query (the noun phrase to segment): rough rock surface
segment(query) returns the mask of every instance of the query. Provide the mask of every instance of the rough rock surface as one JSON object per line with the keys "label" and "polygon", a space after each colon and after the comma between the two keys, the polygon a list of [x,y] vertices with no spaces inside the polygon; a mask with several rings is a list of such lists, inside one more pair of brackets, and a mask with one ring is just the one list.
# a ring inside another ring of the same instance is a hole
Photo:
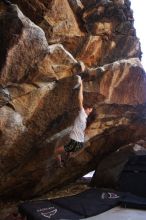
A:
{"label": "rough rock surface", "polygon": [[[102,159],[108,154],[129,143],[145,138],[146,122],[146,76],[140,61],[141,53],[140,43],[136,35],[133,23],[133,16],[129,0],[121,1],[115,1],[57,0],[41,1],[43,0],[21,1],[13,0],[11,7],[0,2],[0,45],[1,49],[0,56],[0,179],[0,196],[4,199],[10,198],[27,199],[67,184],[76,180],[88,172],[96,168]],[[83,77],[84,93],[84,102],[93,102],[98,113],[96,119],[89,129],[85,144],[85,148],[70,157],[66,163],[67,167],[61,169],[56,167],[56,162],[54,158],[54,148],[66,142],[69,129],[78,111],[78,90],[73,90],[76,80],[75,74],[79,74]],[[86,70],[82,72],[80,60],[84,63]]]}
{"label": "rough rock surface", "polygon": [[120,191],[119,187],[120,181],[120,176],[126,164],[132,156],[141,155],[146,155],[146,143],[144,140],[140,140],[135,143],[132,143],[120,148],[117,151],[113,152],[103,159],[98,166],[93,178],[92,179],[92,186],[102,187],[115,188],[115,189]]}

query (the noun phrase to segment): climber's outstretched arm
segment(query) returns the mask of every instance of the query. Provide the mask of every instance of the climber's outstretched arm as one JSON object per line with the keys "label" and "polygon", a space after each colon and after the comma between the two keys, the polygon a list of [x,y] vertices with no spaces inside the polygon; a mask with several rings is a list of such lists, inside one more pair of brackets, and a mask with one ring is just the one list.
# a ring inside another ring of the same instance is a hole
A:
{"label": "climber's outstretched arm", "polygon": [[79,96],[78,97],[79,101],[79,105],[80,109],[83,108],[83,85],[81,77],[80,76],[79,84],[80,82],[79,92]]}

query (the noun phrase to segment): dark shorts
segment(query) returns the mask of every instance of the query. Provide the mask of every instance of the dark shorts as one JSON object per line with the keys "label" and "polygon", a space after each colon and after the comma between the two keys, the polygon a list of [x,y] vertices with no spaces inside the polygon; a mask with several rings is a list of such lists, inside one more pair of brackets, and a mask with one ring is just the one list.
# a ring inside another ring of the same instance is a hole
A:
{"label": "dark shorts", "polygon": [[64,150],[67,152],[75,152],[80,150],[83,146],[83,142],[78,142],[72,139],[70,139],[69,143],[68,143],[64,146]]}

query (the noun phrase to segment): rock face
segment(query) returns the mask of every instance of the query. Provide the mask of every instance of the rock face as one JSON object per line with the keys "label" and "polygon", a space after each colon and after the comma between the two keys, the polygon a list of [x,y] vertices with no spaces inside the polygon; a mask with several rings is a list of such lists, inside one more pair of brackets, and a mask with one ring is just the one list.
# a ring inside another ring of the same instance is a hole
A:
{"label": "rock face", "polygon": [[[116,190],[121,191],[120,186],[120,177],[124,168],[124,167],[129,160],[130,159],[134,156],[138,156],[139,155],[143,156],[146,155],[145,141],[138,141],[137,143],[133,144],[134,143],[129,144],[126,146],[122,147],[116,151],[110,154],[102,160],[97,168],[95,175],[92,180],[92,185],[96,185],[98,187],[116,188]],[[131,173],[127,173],[128,176]],[[143,196],[145,195],[140,195]]]}
{"label": "rock face", "polygon": [[[42,1],[38,0],[26,1],[13,0],[10,6],[0,3],[0,45],[1,49],[0,56],[0,179],[0,196],[4,199],[14,197],[23,198],[30,198],[74,181],[89,171],[95,169],[102,158],[126,144],[145,138],[146,121],[146,79],[145,72],[140,62],[141,54],[140,44],[133,26],[133,16],[129,0],[121,1],[114,1],[58,0]],[[69,129],[78,112],[78,90],[72,90],[76,83],[76,74],[80,74],[83,79],[85,103],[94,103],[97,113],[95,121],[90,125],[84,148],[68,159],[66,168],[56,168],[56,161],[54,157],[54,148],[65,143],[68,137]],[[82,73],[83,62],[86,69]]]}

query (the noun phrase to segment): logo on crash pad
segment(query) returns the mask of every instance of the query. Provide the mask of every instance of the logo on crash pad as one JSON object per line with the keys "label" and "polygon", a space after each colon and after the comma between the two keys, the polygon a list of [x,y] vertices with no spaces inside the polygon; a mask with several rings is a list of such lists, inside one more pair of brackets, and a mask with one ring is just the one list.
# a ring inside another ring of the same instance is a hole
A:
{"label": "logo on crash pad", "polygon": [[103,192],[101,196],[102,199],[116,199],[120,197],[118,194],[111,192]]}
{"label": "logo on crash pad", "polygon": [[49,219],[57,213],[57,209],[54,207],[49,207],[47,208],[42,208],[37,210],[38,213],[39,211],[40,215],[41,215],[46,218],[50,218]]}

